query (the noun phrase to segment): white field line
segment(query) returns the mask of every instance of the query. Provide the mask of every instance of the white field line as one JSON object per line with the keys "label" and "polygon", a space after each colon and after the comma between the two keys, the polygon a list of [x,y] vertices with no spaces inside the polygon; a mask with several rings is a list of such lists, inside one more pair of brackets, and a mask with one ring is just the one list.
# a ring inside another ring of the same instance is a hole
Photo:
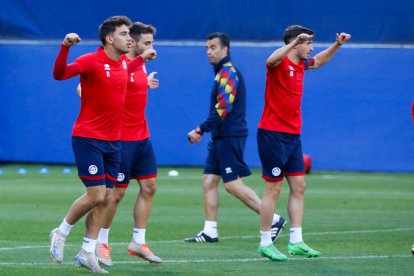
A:
{"label": "white field line", "polygon": [[[333,260],[344,260],[377,259],[406,258],[413,258],[411,254],[404,255],[372,255],[350,256],[338,256],[326,257],[312,258],[290,257],[287,262],[296,261],[300,261]],[[184,260],[164,260],[163,263],[173,264],[182,263],[232,263],[249,262],[270,261],[266,258],[247,258],[245,259],[206,259]],[[0,267],[3,266],[23,267],[30,266],[56,266],[57,264],[51,261],[46,263],[32,262],[27,263],[11,262],[0,262]],[[148,265],[148,262],[136,261],[114,261],[113,264],[125,264],[144,265]],[[68,263],[58,264],[61,265],[73,266],[73,263],[67,262]]]}
{"label": "white field line", "polygon": [[[410,228],[402,228],[390,229],[364,230],[344,231],[324,232],[304,233],[303,236],[310,236],[331,235],[338,235],[361,234],[377,233],[396,232],[402,232],[413,231],[414,227]],[[49,245],[45,246],[26,246],[4,247],[0,247],[0,252],[3,251],[25,249],[32,249],[45,248],[49,248]],[[234,236],[220,237],[220,240],[249,239],[259,239],[259,235],[255,236]],[[172,240],[152,241],[149,243],[154,244],[181,243],[183,243],[184,238],[181,240]],[[129,243],[124,242],[122,243],[111,243],[110,246],[125,246]],[[70,247],[75,246],[79,246],[79,244],[68,244],[64,245]],[[282,234],[281,236],[289,235],[287,234]]]}

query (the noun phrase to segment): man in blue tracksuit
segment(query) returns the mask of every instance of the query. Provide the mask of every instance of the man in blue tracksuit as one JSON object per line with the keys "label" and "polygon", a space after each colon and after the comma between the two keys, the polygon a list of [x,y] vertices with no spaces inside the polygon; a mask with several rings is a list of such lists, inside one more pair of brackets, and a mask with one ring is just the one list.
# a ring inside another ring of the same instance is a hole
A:
{"label": "man in blue tracksuit", "polygon": [[[202,135],[206,132],[211,132],[211,139],[208,145],[208,157],[204,168],[203,183],[205,218],[204,229],[192,238],[185,239],[186,242],[218,242],[217,218],[218,208],[218,182],[223,179],[225,190],[239,199],[252,210],[259,214],[261,200],[253,190],[244,184],[242,178],[250,175],[251,172],[243,157],[248,132],[246,120],[246,91],[243,76],[232,63],[229,53],[230,47],[230,40],[228,35],[223,33],[214,33],[207,36],[206,48],[209,61],[213,66],[216,75],[211,95],[209,117],[196,128],[188,133],[188,138],[191,143],[200,141]],[[276,240],[286,223],[284,219],[278,215],[274,214],[272,226],[272,240]]]}

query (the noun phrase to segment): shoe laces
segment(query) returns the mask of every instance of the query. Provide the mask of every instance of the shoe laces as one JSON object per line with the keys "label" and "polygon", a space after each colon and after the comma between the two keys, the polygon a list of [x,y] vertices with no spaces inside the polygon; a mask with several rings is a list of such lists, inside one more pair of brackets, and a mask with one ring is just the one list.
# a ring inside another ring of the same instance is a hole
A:
{"label": "shoe laces", "polygon": [[152,252],[147,244],[142,245],[139,249],[144,253],[144,254],[154,256],[154,253]]}
{"label": "shoe laces", "polygon": [[65,242],[65,238],[61,236],[56,233],[55,236],[54,241],[55,239],[55,249],[59,254],[63,252],[64,242]]}
{"label": "shoe laces", "polygon": [[110,253],[112,250],[113,249],[106,244],[102,244],[102,245],[98,247],[98,251],[102,257],[106,259],[110,259],[111,257],[110,258]]}

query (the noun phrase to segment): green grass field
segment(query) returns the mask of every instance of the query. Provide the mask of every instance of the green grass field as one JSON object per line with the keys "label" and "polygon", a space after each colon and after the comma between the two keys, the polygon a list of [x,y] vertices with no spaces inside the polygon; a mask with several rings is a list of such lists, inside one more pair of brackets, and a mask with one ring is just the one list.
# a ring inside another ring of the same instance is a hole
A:
{"label": "green grass field", "polygon": [[[113,275],[275,275],[414,275],[414,256],[409,252],[414,240],[414,174],[369,174],[334,172],[315,172],[307,176],[307,191],[305,200],[304,239],[309,245],[322,252],[322,258],[308,259],[292,256],[284,263],[272,262],[259,256],[257,252],[259,224],[258,216],[233,197],[226,193],[221,184],[220,193],[219,229],[220,240],[219,244],[188,244],[183,242],[184,238],[192,236],[202,229],[204,221],[201,182],[202,168],[177,168],[181,175],[171,178],[166,174],[170,168],[160,168],[157,193],[147,232],[147,241],[154,252],[165,261],[159,265],[151,265],[127,254],[126,247],[132,236],[132,209],[138,189],[136,182],[131,185],[112,225],[110,236],[114,266],[108,269]],[[63,166],[49,166],[49,174],[38,173],[43,166],[25,166],[28,174],[17,174],[21,165],[1,166],[0,186],[0,275],[68,275],[89,274],[89,272],[73,266],[73,258],[80,248],[84,230],[84,221],[80,221],[71,232],[65,250],[65,260],[63,264],[54,264],[49,255],[49,231],[58,226],[73,201],[85,191],[83,185],[77,178],[76,170],[72,167],[72,173],[62,174]],[[244,180],[262,197],[263,185],[259,170],[254,170],[254,174]],[[289,185],[284,185],[277,212],[287,217],[286,206]],[[287,255],[288,226],[277,243],[277,247]]]}

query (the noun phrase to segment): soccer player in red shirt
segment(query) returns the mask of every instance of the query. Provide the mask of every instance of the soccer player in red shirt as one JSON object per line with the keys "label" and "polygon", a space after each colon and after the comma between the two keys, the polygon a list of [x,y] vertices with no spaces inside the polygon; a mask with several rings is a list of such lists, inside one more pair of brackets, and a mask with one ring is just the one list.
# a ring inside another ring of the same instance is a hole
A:
{"label": "soccer player in red shirt", "polygon": [[[129,75],[124,108],[122,117],[121,128],[121,163],[120,170],[113,194],[113,200],[109,202],[106,212],[105,221],[99,233],[96,254],[100,263],[110,266],[112,265],[112,260],[110,254],[111,249],[108,245],[108,237],[111,224],[116,212],[118,205],[124,196],[127,188],[131,179],[137,179],[140,189],[134,208],[134,220],[133,237],[131,242],[128,246],[128,253],[134,256],[140,257],[149,262],[154,263],[161,263],[161,259],[153,254],[145,240],[146,227],[150,214],[154,195],[156,191],[156,181],[157,171],[155,154],[150,139],[150,135],[146,118],[145,113],[147,102],[148,88],[154,89],[158,87],[159,81],[153,77],[157,72],[153,72],[147,76],[147,72],[144,63]],[[126,55],[128,60],[132,60],[146,51],[153,48],[154,37],[156,30],[153,26],[144,24],[140,22],[135,22],[130,29],[130,36],[133,38],[130,52]]]}
{"label": "soccer player in red shirt", "polygon": [[262,166],[262,177],[265,181],[265,188],[260,211],[260,233],[261,241],[258,250],[260,254],[272,260],[283,261],[287,259],[285,255],[275,248],[271,240],[271,221],[281,189],[284,177],[286,177],[290,190],[287,207],[290,220],[290,240],[288,246],[288,254],[310,257],[317,257],[321,254],[304,243],[302,237],[302,223],[304,208],[304,195],[306,187],[304,176],[304,164],[300,136],[302,123],[301,114],[301,102],[303,90],[303,84],[304,70],[319,68],[329,61],[337,51],[351,36],[345,33],[336,34],[336,42],[328,48],[310,59],[309,55],[313,49],[313,43],[314,31],[299,25],[287,27],[284,34],[284,41],[286,45],[274,51],[266,60],[267,72],[265,99],[265,105],[261,119],[259,123],[257,136],[258,148]]}
{"label": "soccer player in red shirt", "polygon": [[99,47],[97,52],[81,56],[72,63],[67,65],[67,60],[69,49],[80,41],[80,37],[74,33],[67,34],[63,41],[60,51],[56,59],[54,70],[54,77],[58,80],[63,80],[79,75],[82,87],[81,110],[73,128],[72,137],[72,144],[79,176],[86,187],[86,193],[74,201],[66,216],[59,227],[51,231],[50,236],[51,240],[50,253],[53,260],[59,263],[63,262],[65,240],[74,224],[86,214],[86,231],[81,250],[75,258],[75,264],[97,273],[108,273],[99,267],[95,254],[96,240],[102,224],[105,205],[109,200],[119,170],[120,158],[120,126],[128,76],[128,72],[134,70],[146,60],[155,56],[155,51],[148,52],[127,65],[127,61],[124,54],[128,52],[131,46],[131,39],[129,35],[130,19],[124,16],[115,16],[109,18],[102,23],[99,30],[99,36],[103,46]]}

